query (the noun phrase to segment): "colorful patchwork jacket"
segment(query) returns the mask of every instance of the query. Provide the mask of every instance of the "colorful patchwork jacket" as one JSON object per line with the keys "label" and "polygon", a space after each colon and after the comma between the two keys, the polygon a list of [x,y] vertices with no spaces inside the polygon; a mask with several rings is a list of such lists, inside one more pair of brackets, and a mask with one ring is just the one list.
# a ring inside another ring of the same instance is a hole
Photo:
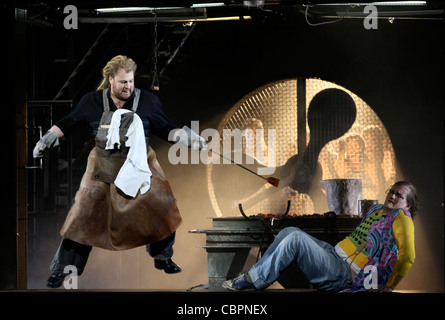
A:
{"label": "colorful patchwork jacket", "polygon": [[[399,256],[399,249],[393,234],[393,223],[397,216],[402,212],[412,220],[411,212],[401,209],[397,209],[391,211],[382,219],[372,224],[369,228],[367,239],[367,249],[368,261],[366,264],[356,276],[353,282],[353,287],[342,291],[343,292],[356,292],[363,291],[376,286],[372,281],[377,279],[377,286],[388,285],[388,280],[390,279]],[[368,210],[367,217],[376,211],[382,209],[383,205],[379,204],[373,206]],[[407,269],[411,267],[414,257],[411,257],[411,262]],[[403,276],[395,282],[398,283]]]}

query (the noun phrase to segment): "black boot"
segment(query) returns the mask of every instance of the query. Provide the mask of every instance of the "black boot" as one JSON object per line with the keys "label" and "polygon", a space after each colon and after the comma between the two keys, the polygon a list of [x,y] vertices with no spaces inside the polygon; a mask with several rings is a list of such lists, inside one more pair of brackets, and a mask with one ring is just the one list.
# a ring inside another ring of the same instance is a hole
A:
{"label": "black boot", "polygon": [[178,273],[182,271],[182,269],[175,263],[170,259],[165,260],[155,259],[154,260],[155,268],[160,270],[164,270],[165,273],[170,274]]}
{"label": "black boot", "polygon": [[62,273],[58,272],[55,272],[51,274],[46,283],[46,286],[52,288],[59,288],[62,284],[67,274]]}

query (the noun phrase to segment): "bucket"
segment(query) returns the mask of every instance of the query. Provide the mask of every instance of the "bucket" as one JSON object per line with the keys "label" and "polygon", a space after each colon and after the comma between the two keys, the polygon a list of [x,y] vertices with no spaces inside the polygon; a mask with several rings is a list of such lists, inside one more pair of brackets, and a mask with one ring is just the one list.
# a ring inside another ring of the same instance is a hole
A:
{"label": "bucket", "polygon": [[327,199],[328,205],[329,210],[334,212],[338,215],[357,216],[359,211],[359,203],[358,201],[362,199],[362,183],[361,179],[331,179],[327,180],[323,180],[323,185],[326,192]]}
{"label": "bucket", "polygon": [[368,211],[371,206],[376,204],[379,202],[376,200],[369,200],[365,199],[363,200],[359,200],[358,203],[358,216],[360,217],[364,217]]}

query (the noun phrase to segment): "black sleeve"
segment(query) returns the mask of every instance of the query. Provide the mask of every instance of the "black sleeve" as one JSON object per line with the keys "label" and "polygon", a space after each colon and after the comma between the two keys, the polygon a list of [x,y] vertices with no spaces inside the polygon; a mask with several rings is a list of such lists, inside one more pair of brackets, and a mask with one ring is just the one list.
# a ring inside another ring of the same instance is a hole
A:
{"label": "black sleeve", "polygon": [[159,98],[155,95],[146,91],[145,91],[144,98],[144,106],[149,106],[149,108],[143,108],[147,111],[142,116],[148,117],[150,127],[150,131],[157,136],[167,141],[168,141],[168,136],[171,130],[179,128],[176,124],[171,121],[165,114],[161,106]]}
{"label": "black sleeve", "polygon": [[99,123],[102,112],[100,108],[101,103],[97,94],[95,92],[84,95],[81,99],[71,113],[56,122],[55,125],[61,129],[65,136],[70,135],[77,128],[89,125],[96,130]]}

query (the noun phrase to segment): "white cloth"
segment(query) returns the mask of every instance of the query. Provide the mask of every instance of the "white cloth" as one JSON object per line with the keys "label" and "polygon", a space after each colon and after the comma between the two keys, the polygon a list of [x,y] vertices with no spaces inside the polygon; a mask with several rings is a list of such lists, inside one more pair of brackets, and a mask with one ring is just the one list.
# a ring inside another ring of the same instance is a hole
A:
{"label": "white cloth", "polygon": [[[134,112],[134,118],[126,134],[127,138],[125,145],[130,148],[126,160],[122,166],[114,182],[116,186],[128,196],[135,197],[140,189],[142,195],[149,190],[151,185],[151,171],[149,168],[147,158],[147,151],[143,125],[139,116]],[[107,136],[107,141],[105,149],[114,149],[115,143],[120,148],[119,128],[122,114],[132,111],[124,109],[119,109],[113,114]]]}

